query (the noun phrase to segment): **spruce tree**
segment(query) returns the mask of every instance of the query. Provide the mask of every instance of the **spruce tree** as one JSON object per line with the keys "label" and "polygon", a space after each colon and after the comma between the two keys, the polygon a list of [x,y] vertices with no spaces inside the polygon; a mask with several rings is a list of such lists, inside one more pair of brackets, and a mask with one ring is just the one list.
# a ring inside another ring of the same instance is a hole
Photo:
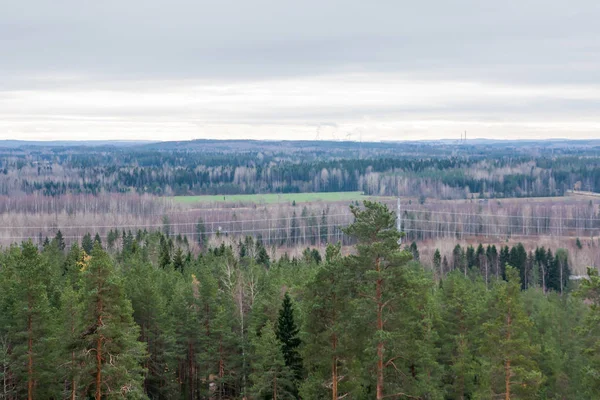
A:
{"label": "spruce tree", "polygon": [[175,270],[183,273],[184,267],[184,261],[183,250],[179,246],[175,252],[173,259],[173,267]]}
{"label": "spruce tree", "polygon": [[291,299],[288,293],[285,293],[277,322],[276,334],[277,338],[281,343],[281,350],[286,366],[292,371],[294,379],[294,393],[297,394],[297,386],[303,377],[303,365],[299,350],[301,343],[299,336],[299,329],[296,324],[294,317],[294,311]]}
{"label": "spruce tree", "polygon": [[82,278],[81,299],[82,311],[81,332],[77,345],[82,354],[82,387],[89,388],[85,396],[92,396],[97,400],[107,397],[142,397],[143,369],[141,365],[146,356],[144,343],[138,342],[139,330],[132,317],[133,312],[131,302],[127,299],[121,278],[119,277],[109,256],[96,244],[93,248],[89,264],[85,266]]}
{"label": "spruce tree", "polygon": [[57,244],[58,248],[62,251],[64,251],[66,244],[65,244],[62,232],[59,229],[57,233],[55,236],[54,240]]}
{"label": "spruce tree", "polygon": [[93,243],[91,235],[89,232],[84,235],[82,239],[81,246],[83,249],[88,255],[91,254],[92,250],[94,246],[94,241]]}
{"label": "spruce tree", "polygon": [[439,249],[436,248],[436,249],[433,256],[433,265],[435,273],[438,273],[440,277],[444,277],[444,272],[446,272],[441,269],[442,265],[442,261],[441,256]]}
{"label": "spruce tree", "polygon": [[99,234],[97,233],[96,232],[94,239],[94,243],[96,243],[100,244],[101,247],[102,245],[102,240]]}

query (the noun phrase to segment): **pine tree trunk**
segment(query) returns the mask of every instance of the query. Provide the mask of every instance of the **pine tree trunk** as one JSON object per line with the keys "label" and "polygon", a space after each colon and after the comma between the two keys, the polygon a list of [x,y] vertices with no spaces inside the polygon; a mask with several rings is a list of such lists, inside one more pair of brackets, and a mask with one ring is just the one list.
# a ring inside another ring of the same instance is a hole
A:
{"label": "pine tree trunk", "polygon": [[188,372],[190,399],[191,400],[193,400],[195,394],[194,393],[194,376],[193,369],[194,371],[193,354],[193,346],[191,342],[192,341],[189,342],[188,351],[189,368]]}
{"label": "pine tree trunk", "polygon": [[[508,357],[505,362],[505,400],[510,400],[511,377],[511,361]],[[509,342],[511,338],[511,315],[509,310],[507,317],[507,342]]]}
{"label": "pine tree trunk", "polygon": [[[379,400],[383,399],[384,376],[383,372],[384,366],[383,360],[384,354],[384,341],[379,341],[377,345],[377,374],[376,395],[376,399]],[[377,305],[377,327],[378,331],[382,331],[384,326],[383,317],[382,285],[383,281],[380,275],[376,282],[376,298],[375,298]],[[380,259],[378,256],[376,263],[377,272],[381,275],[380,263]]]}
{"label": "pine tree trunk", "polygon": [[277,400],[277,376],[275,372],[273,379],[273,400]]}
{"label": "pine tree trunk", "polygon": [[225,368],[224,355],[224,351],[222,343],[222,338],[220,339],[219,348],[220,357],[219,360],[219,376],[220,380],[219,385],[219,393],[218,398],[221,399],[224,393],[224,383]]}
{"label": "pine tree trunk", "polygon": [[332,347],[334,354],[332,358],[332,400],[338,400],[338,382],[337,359],[336,353],[337,343],[337,337],[335,332],[332,337]]}
{"label": "pine tree trunk", "polygon": [[[71,394],[70,399],[72,400],[76,400],[76,392],[77,388],[76,381],[75,377],[73,377],[71,383]],[[75,352],[72,352],[71,357],[72,355],[72,363],[71,368],[73,373],[75,369]]]}
{"label": "pine tree trunk", "polygon": [[101,400],[102,396],[101,384],[102,380],[102,340],[100,336],[97,340],[96,353],[96,385],[95,400]]}
{"label": "pine tree trunk", "polygon": [[[102,396],[102,387],[101,389],[102,381],[102,350],[103,338],[101,334],[99,334],[96,345],[96,375],[95,373],[96,383],[95,400],[101,400]],[[97,305],[97,329],[101,329],[103,325],[102,319],[103,307],[102,300],[100,299]]]}
{"label": "pine tree trunk", "polygon": [[31,299],[28,307],[30,312],[29,312],[27,325],[28,333],[28,400],[33,400],[33,390],[34,386],[33,373],[33,341],[32,328],[31,305]]}

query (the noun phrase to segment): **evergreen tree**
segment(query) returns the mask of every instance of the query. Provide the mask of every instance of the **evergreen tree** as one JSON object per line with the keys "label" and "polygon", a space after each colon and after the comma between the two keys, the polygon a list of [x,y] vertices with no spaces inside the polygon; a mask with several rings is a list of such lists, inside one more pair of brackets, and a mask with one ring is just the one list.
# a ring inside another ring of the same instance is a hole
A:
{"label": "evergreen tree", "polygon": [[481,352],[485,358],[487,375],[482,386],[480,395],[493,397],[501,396],[507,399],[529,399],[535,397],[538,389],[543,380],[543,376],[534,358],[539,354],[539,346],[535,344],[531,334],[533,325],[524,308],[518,271],[508,264],[505,270],[507,280],[497,282],[492,289],[490,301],[488,305],[488,320],[482,325],[484,334]]}
{"label": "evergreen tree", "polygon": [[271,324],[267,324],[253,340],[254,348],[253,367],[253,371],[250,377],[252,384],[251,391],[254,395],[256,399],[275,400],[292,400],[297,398],[296,391],[296,387],[294,382],[295,376],[294,372],[286,365],[279,340],[278,340]]}
{"label": "evergreen tree", "polygon": [[439,249],[436,248],[436,249],[433,256],[433,266],[435,273],[439,273],[440,277],[443,277],[445,271],[441,269],[442,267],[442,262],[441,255]]}
{"label": "evergreen tree", "polygon": [[94,243],[96,243],[100,244],[101,247],[102,245],[102,240],[99,234],[97,233],[96,232],[94,239]]}
{"label": "evergreen tree", "polygon": [[79,324],[81,317],[81,310],[79,304],[80,299],[78,294],[71,285],[68,279],[61,295],[60,319],[61,325],[59,330],[61,337],[60,355],[63,362],[61,370],[62,375],[61,377],[65,388],[65,392],[68,392],[68,398],[73,399],[78,398],[79,394],[82,390],[80,386],[80,371],[82,359],[81,354],[75,350],[77,341],[79,336]]}
{"label": "evergreen tree", "polygon": [[322,245],[326,244],[328,241],[328,220],[327,216],[328,210],[323,210],[320,222],[320,232],[319,232],[321,244]]}
{"label": "evergreen tree", "polygon": [[589,310],[585,317],[582,325],[578,327],[579,338],[583,343],[583,347],[582,352],[585,362],[583,369],[583,381],[586,394],[591,398],[598,398],[600,395],[600,324],[598,323],[600,320],[600,276],[597,269],[589,267],[587,271],[588,277],[582,280],[576,294],[581,299],[586,300],[589,304]]}
{"label": "evergreen tree", "polygon": [[140,364],[145,358],[145,345],[137,341],[139,334],[139,329],[132,317],[133,312],[131,304],[127,298],[121,281],[108,255],[97,243],[92,250],[90,261],[83,273],[83,284],[81,290],[82,318],[81,332],[77,346],[82,353],[82,387],[90,389],[85,396],[92,396],[97,400],[107,397],[121,396],[134,398],[143,396],[142,384],[144,371]]}
{"label": "evergreen tree", "polygon": [[379,400],[399,390],[409,396],[437,396],[437,390],[433,381],[437,375],[433,341],[435,336],[431,324],[431,280],[426,278],[421,270],[408,268],[406,263],[413,258],[410,252],[400,250],[398,244],[400,234],[395,227],[395,215],[383,204],[365,201],[363,209],[350,207],[356,221],[344,231],[357,240],[357,253],[346,259],[347,282],[351,285],[350,291],[354,296],[353,305],[357,311],[356,322],[352,327],[355,332],[355,345],[361,349],[356,352],[365,354],[365,370],[374,371],[374,383],[375,393],[370,394]]}
{"label": "evergreen tree", "polygon": [[81,244],[82,249],[89,255],[92,251],[94,244],[91,237],[91,234],[88,232],[83,236]]}
{"label": "evergreen tree", "polygon": [[3,272],[10,275],[8,290],[9,300],[7,312],[8,321],[8,333],[12,344],[10,352],[13,368],[12,372],[17,380],[15,391],[18,398],[52,398],[57,393],[56,380],[56,342],[54,320],[54,312],[50,305],[47,288],[42,277],[46,277],[49,273],[47,266],[42,260],[34,244],[30,241],[23,243],[22,248],[13,250],[12,269]]}
{"label": "evergreen tree", "polygon": [[294,210],[290,224],[290,236],[291,244],[294,245],[298,243],[300,238],[300,230],[296,214]]}
{"label": "evergreen tree", "polygon": [[420,258],[417,244],[413,241],[411,244],[409,249],[413,256],[413,260],[418,261],[419,261],[419,257]]}
{"label": "evergreen tree", "polygon": [[206,227],[203,219],[199,217],[196,227],[197,241],[202,250],[206,249],[208,242],[208,237],[206,233]]}
{"label": "evergreen tree", "polygon": [[139,341],[146,344],[148,351],[148,356],[145,360],[144,367],[146,371],[144,382],[144,391],[151,398],[171,398],[177,396],[175,345],[172,316],[169,312],[168,305],[168,298],[164,291],[173,291],[173,279],[169,276],[172,272],[155,268],[144,261],[141,256],[137,255],[129,261],[130,267],[127,272],[125,283],[128,296],[132,304],[134,321],[140,327],[139,336]]}
{"label": "evergreen tree", "polygon": [[305,363],[307,368],[308,376],[301,389],[302,398],[326,398],[337,399],[349,393],[357,394],[360,390],[360,382],[356,379],[351,380],[343,378],[352,373],[351,369],[352,353],[349,349],[349,344],[352,340],[349,329],[345,329],[347,323],[346,319],[350,314],[351,308],[347,301],[347,284],[344,280],[346,276],[343,272],[340,254],[341,243],[336,245],[328,244],[326,251],[326,262],[307,286],[307,319],[305,327],[306,337]]}
{"label": "evergreen tree", "polygon": [[[184,263],[183,250],[179,247],[178,247],[173,258],[173,267],[176,271],[183,272],[184,268]],[[161,265],[163,261],[161,258]]]}
{"label": "evergreen tree", "polygon": [[445,367],[443,383],[445,388],[447,398],[460,399],[472,398],[476,391],[481,360],[478,355],[479,331],[481,317],[485,310],[486,289],[480,280],[474,282],[458,271],[454,271],[448,275],[444,281],[438,294],[438,303],[441,307],[439,321],[440,341],[440,359]]}
{"label": "evergreen tree", "polygon": [[170,247],[167,240],[166,240],[164,236],[161,236],[160,242],[160,246],[159,263],[160,267],[164,269],[168,267],[171,263],[171,256]]}
{"label": "evergreen tree", "polygon": [[446,256],[444,255],[442,262],[442,270],[448,272],[450,271],[450,267]]}
{"label": "evergreen tree", "polygon": [[553,262],[549,263],[547,278],[548,276],[547,287],[548,289],[553,290],[562,294],[566,288],[569,281],[570,271],[568,260],[568,252],[564,249],[557,249]]}
{"label": "evergreen tree", "polygon": [[62,233],[59,229],[55,236],[54,240],[57,244],[57,247],[63,252],[66,246]]}
{"label": "evergreen tree", "polygon": [[299,350],[301,343],[299,336],[299,330],[294,319],[294,311],[291,299],[288,293],[285,293],[277,322],[276,334],[277,338],[281,343],[281,351],[286,365],[293,374],[294,380],[294,394],[298,393],[298,385],[303,377],[303,365]]}

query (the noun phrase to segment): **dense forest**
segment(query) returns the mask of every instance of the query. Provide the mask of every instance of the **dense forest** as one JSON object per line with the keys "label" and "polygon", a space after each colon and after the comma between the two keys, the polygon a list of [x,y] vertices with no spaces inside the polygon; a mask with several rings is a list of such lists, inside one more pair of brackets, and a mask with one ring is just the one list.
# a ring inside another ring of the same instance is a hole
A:
{"label": "dense forest", "polygon": [[199,255],[185,250],[185,238],[173,240],[162,232],[112,233],[109,239],[90,235],[68,248],[60,234],[38,247],[29,241],[7,248],[0,256],[0,374],[2,399],[122,398],[139,399],[452,399],[597,399],[600,395],[600,362],[597,351],[600,344],[600,277],[594,268],[578,283],[568,280],[565,250],[540,248],[528,255],[521,244],[510,247],[456,247],[451,260],[434,253],[432,269],[421,259],[416,243],[399,246],[400,233],[395,229],[395,214],[382,204],[367,201],[361,206],[351,206],[354,221],[344,231],[356,243],[349,254],[343,254],[339,244],[329,244],[324,253],[307,248],[301,257],[271,259],[260,241],[248,237],[236,246],[205,246]]}
{"label": "dense forest", "polygon": [[571,142],[449,142],[407,142],[385,143],[321,142],[190,141],[161,143],[77,145],[56,144],[0,143],[0,195],[39,195],[56,197],[70,194],[129,193],[160,195],[285,193],[311,192],[361,191],[373,195],[423,196],[442,199],[457,199],[477,196],[490,198],[562,195],[570,189],[600,190],[600,159],[597,155],[598,143],[593,141]]}

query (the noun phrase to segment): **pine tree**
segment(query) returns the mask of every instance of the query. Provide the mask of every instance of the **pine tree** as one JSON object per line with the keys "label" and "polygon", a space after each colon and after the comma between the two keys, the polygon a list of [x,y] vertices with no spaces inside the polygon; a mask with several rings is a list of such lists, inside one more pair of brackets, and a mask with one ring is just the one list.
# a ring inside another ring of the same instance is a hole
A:
{"label": "pine tree", "polygon": [[352,356],[348,350],[347,343],[352,340],[345,326],[349,305],[347,300],[346,283],[342,280],[347,276],[343,273],[340,255],[340,244],[336,245],[328,245],[326,251],[326,262],[307,286],[307,319],[305,327],[306,332],[305,357],[308,378],[302,386],[301,392],[302,398],[323,398],[328,397],[335,400],[347,393],[356,393],[359,388],[356,380],[342,379],[350,373],[350,367]]}
{"label": "pine tree", "polygon": [[296,388],[294,383],[295,375],[293,371],[286,365],[281,349],[280,342],[277,337],[271,324],[268,324],[261,329],[260,335],[255,336],[253,342],[254,346],[253,367],[253,371],[250,376],[252,384],[251,391],[257,399],[282,400],[293,400],[297,398],[296,393]]}
{"label": "pine tree", "polygon": [[576,294],[578,298],[586,300],[589,304],[589,310],[582,325],[576,328],[583,345],[582,351],[585,362],[583,381],[586,394],[591,398],[598,398],[600,395],[600,324],[598,323],[600,320],[600,276],[597,268],[588,267],[587,271],[588,277],[582,280]]}
{"label": "pine tree", "polygon": [[356,309],[355,324],[351,327],[355,332],[355,345],[361,348],[356,351],[365,354],[366,370],[375,370],[375,398],[379,400],[398,390],[409,396],[431,396],[436,390],[432,382],[436,373],[435,361],[432,356],[434,349],[431,315],[431,280],[424,277],[421,270],[407,268],[407,262],[413,258],[410,252],[400,250],[398,244],[400,234],[395,227],[395,215],[383,204],[365,201],[363,209],[352,206],[351,211],[355,218],[355,222],[344,231],[357,240],[357,254],[347,257],[345,270],[348,275],[347,281],[355,298],[353,305]]}
{"label": "pine tree", "polygon": [[302,359],[299,352],[301,341],[298,335],[299,330],[294,319],[294,311],[291,299],[288,293],[285,293],[278,319],[276,333],[277,338],[281,343],[281,350],[286,366],[292,371],[294,379],[294,393],[298,394],[298,388],[297,386],[302,379],[304,374]]}
{"label": "pine tree", "polygon": [[78,330],[81,317],[81,310],[79,306],[79,295],[73,288],[68,279],[61,295],[60,317],[61,327],[59,331],[61,335],[60,355],[63,362],[61,370],[64,383],[65,390],[68,394],[68,399],[76,399],[81,391],[79,383],[81,378],[80,371],[82,361],[82,357],[81,353],[75,350],[79,334]]}
{"label": "pine tree", "polygon": [[11,356],[14,361],[14,374],[18,383],[16,388],[19,398],[52,398],[56,392],[55,367],[56,346],[55,341],[54,312],[51,308],[48,298],[47,288],[42,277],[46,277],[49,273],[47,266],[42,260],[34,244],[29,240],[23,244],[21,249],[15,251],[11,270],[3,273],[11,273],[9,289],[10,305],[8,309],[9,327],[9,334],[12,344]]}
{"label": "pine tree", "polygon": [[169,312],[165,291],[171,292],[173,288],[172,278],[168,275],[173,272],[155,268],[143,261],[141,256],[137,255],[129,261],[130,267],[127,272],[126,279],[126,289],[134,310],[133,317],[140,330],[139,341],[145,343],[148,350],[148,355],[144,365],[146,372],[144,383],[144,391],[151,398],[170,398],[175,396],[177,392],[176,382],[175,341],[172,316]]}
{"label": "pine tree", "polygon": [[83,284],[81,290],[82,318],[81,332],[77,346],[83,354],[82,385],[91,391],[85,395],[93,396],[96,400],[119,395],[126,397],[141,397],[143,392],[142,386],[144,369],[139,365],[145,358],[145,345],[137,341],[139,334],[139,328],[135,323],[132,316],[133,312],[131,304],[127,298],[121,281],[109,256],[96,244],[93,248],[90,261],[83,273]]}
{"label": "pine tree", "polygon": [[497,282],[492,290],[491,297],[488,307],[489,320],[483,324],[484,337],[481,352],[488,364],[487,385],[482,386],[483,392],[492,397],[501,396],[507,400],[514,399],[529,399],[534,397],[544,378],[534,358],[539,354],[539,346],[534,343],[531,334],[533,324],[525,311],[521,291],[521,284],[518,270],[507,264],[505,271],[507,280]]}
{"label": "pine tree", "polygon": [[485,312],[486,287],[479,281],[474,281],[464,277],[460,272],[456,271],[446,277],[438,294],[438,302],[441,308],[439,323],[441,353],[440,358],[445,366],[444,382],[447,398],[460,399],[472,398],[477,386],[480,360],[478,356],[477,346],[479,337],[480,316]]}

